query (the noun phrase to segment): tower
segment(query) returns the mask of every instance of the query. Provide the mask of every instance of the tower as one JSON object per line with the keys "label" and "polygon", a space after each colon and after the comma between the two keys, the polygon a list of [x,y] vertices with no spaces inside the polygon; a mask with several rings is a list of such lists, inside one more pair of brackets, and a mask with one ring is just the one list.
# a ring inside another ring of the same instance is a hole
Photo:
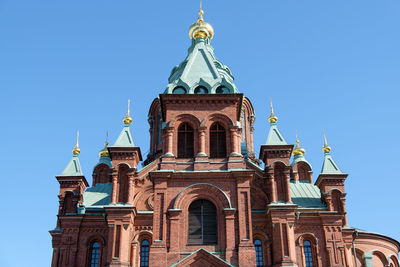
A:
{"label": "tower", "polygon": [[171,71],[167,87],[151,104],[148,115],[150,134],[150,149],[140,169],[142,158],[140,147],[135,146],[133,139],[137,128],[131,132],[132,119],[128,103],[122,131],[113,145],[109,146],[107,140],[99,155],[99,160],[93,170],[93,182],[90,188],[80,168],[78,141],[73,151],[73,158],[61,175],[56,177],[60,184],[60,204],[56,228],[50,231],[53,239],[53,266],[226,266],[370,266],[378,264],[399,267],[398,256],[400,245],[397,241],[382,235],[356,229],[348,225],[345,204],[345,181],[347,177],[333,159],[324,135],[324,154],[322,170],[314,184],[312,166],[306,159],[306,152],[296,135],[296,145],[287,143],[278,126],[278,120],[272,105],[268,121],[270,125],[266,143],[260,147],[259,159],[254,152],[253,139],[255,114],[251,102],[236,87],[231,70],[216,58],[211,42],[214,35],[214,28],[205,21],[201,8],[198,20],[190,27],[189,34],[191,42],[186,58]]}

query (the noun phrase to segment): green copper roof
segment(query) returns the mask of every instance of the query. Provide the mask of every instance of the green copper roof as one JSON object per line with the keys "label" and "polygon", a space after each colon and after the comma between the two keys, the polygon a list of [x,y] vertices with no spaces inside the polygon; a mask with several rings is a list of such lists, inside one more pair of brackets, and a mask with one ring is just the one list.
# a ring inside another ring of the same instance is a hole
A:
{"label": "green copper roof", "polygon": [[72,158],[60,176],[83,176],[83,175],[80,164],[78,154],[74,154]]}
{"label": "green copper roof", "polygon": [[86,207],[98,206],[102,206],[110,204],[111,200],[112,183],[97,183],[96,185],[90,188],[87,188],[83,195],[83,205]]}
{"label": "green copper roof", "polygon": [[[188,55],[182,63],[174,67],[168,80],[169,83],[167,88],[164,93],[167,94],[178,93],[182,94],[209,93],[213,94],[218,93],[239,93],[239,92],[234,83],[234,78],[231,73],[230,69],[215,58],[214,51],[209,39],[198,38],[192,40],[192,44],[188,51]],[[203,88],[196,89],[199,85]]]}
{"label": "green copper roof", "polygon": [[311,165],[306,159],[304,155],[300,154],[296,155],[295,155],[291,164],[292,167],[294,167],[297,163],[301,161],[306,162],[311,168]]}
{"label": "green copper roof", "polygon": [[133,147],[135,146],[133,140],[130,130],[129,124],[127,123],[125,123],[125,125],[118,138],[114,144],[113,147]]}
{"label": "green copper roof", "polygon": [[321,172],[321,174],[343,174],[331,156],[329,152],[325,152],[324,160]]}
{"label": "green copper roof", "polygon": [[320,191],[318,187],[312,184],[307,181],[300,181],[296,182],[291,180],[290,185],[291,195],[293,203],[298,205],[299,208],[316,208],[325,209],[326,205],[321,201],[321,195]]}
{"label": "green copper roof", "polygon": [[287,143],[280,132],[276,124],[276,122],[271,122],[270,124],[270,128],[269,133],[267,139],[266,145],[287,145]]}

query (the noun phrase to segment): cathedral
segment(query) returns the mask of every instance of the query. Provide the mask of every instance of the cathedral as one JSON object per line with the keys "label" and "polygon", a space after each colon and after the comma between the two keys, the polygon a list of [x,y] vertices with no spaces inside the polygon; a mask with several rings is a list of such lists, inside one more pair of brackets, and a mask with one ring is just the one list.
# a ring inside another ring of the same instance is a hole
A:
{"label": "cathedral", "polygon": [[231,69],[217,60],[211,43],[214,33],[212,26],[203,20],[203,12],[200,8],[198,20],[189,28],[191,42],[186,59],[171,70],[166,89],[151,103],[148,115],[150,138],[149,153],[142,159],[141,148],[135,145],[130,129],[132,121],[128,107],[119,136],[111,146],[106,143],[93,170],[91,187],[80,168],[78,140],[72,151],[72,158],[62,173],[56,177],[60,185],[58,210],[56,226],[51,232],[53,252],[51,267],[84,266],[92,267],[115,266],[172,266],[176,267],[225,266],[271,266],[326,267],[331,266],[368,267],[374,266],[399,267],[398,255],[400,243],[389,237],[349,226],[347,219],[345,182],[348,175],[342,172],[334,160],[325,138],[322,149],[323,166],[316,178],[298,139],[294,145],[287,143],[278,126],[278,119],[271,104],[271,112],[268,118],[269,132],[265,144],[255,150],[253,144],[255,114],[251,102],[237,89]]}

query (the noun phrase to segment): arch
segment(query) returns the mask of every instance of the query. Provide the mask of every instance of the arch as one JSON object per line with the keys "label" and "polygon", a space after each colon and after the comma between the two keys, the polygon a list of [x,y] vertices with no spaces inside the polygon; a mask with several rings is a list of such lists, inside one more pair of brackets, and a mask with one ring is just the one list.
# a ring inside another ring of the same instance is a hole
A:
{"label": "arch", "polygon": [[155,98],[152,103],[149,109],[148,116],[152,116],[153,114],[153,116],[159,112],[160,112],[160,102],[159,98]]}
{"label": "arch", "polygon": [[220,85],[215,89],[215,93],[218,94],[227,94],[231,93],[231,90],[227,87],[224,85]]}
{"label": "arch", "polygon": [[[174,201],[173,206],[172,204],[173,209],[177,209],[184,210],[184,206],[185,202],[187,207],[188,206],[187,202],[191,202],[196,199],[200,199],[201,198],[209,200],[214,203],[217,208],[219,207],[222,209],[227,208],[232,209],[231,201],[227,194],[223,190],[216,186],[211,184],[205,183],[196,183],[191,185],[190,185],[185,188],[180,192],[179,192]],[[194,197],[189,195],[195,193],[200,193]],[[184,201],[187,199],[191,199],[191,201]]]}
{"label": "arch", "polygon": [[91,235],[86,238],[85,245],[88,246],[93,242],[95,241],[93,240],[99,241],[102,246],[106,246],[106,242],[104,237],[102,235],[96,234],[92,234],[94,235]]}
{"label": "arch", "polygon": [[138,232],[134,235],[134,236],[132,240],[132,243],[136,242],[140,242],[142,239],[147,237],[148,238],[151,240],[152,240],[153,234],[151,230],[142,230]]}
{"label": "arch", "polygon": [[174,118],[170,121],[168,126],[177,129],[181,123],[188,123],[196,130],[199,128],[200,124],[200,120],[195,116],[191,114],[189,114],[183,113],[185,114],[180,114]]}
{"label": "arch", "polygon": [[385,256],[381,251],[377,250],[373,250],[369,252],[373,255],[373,266],[376,267],[384,267],[390,264],[389,263],[389,262]]}
{"label": "arch", "polygon": [[344,192],[337,188],[333,188],[329,190],[326,194],[331,194],[335,191],[339,191],[342,195]]}
{"label": "arch", "polygon": [[132,167],[128,164],[130,163],[125,162],[121,162],[117,164],[114,168],[118,168],[118,169],[123,165],[125,165],[131,169]]}
{"label": "arch", "polygon": [[207,117],[203,120],[202,125],[203,125],[209,128],[212,124],[216,122],[220,122],[224,127],[225,129],[229,129],[231,127],[235,125],[231,118],[223,114],[219,113],[214,113],[207,115]]}
{"label": "arch", "polygon": [[117,195],[118,202],[124,203],[128,203],[131,199],[128,199],[129,191],[129,181],[128,177],[130,170],[130,168],[128,164],[122,164],[118,166],[118,177],[117,175],[118,183],[118,197]]}
{"label": "arch", "polygon": [[93,170],[93,186],[98,183],[106,183],[111,182],[110,167],[110,166],[104,163],[98,163]]}
{"label": "arch", "polygon": [[390,267],[392,267],[393,264],[393,267],[399,267],[399,262],[395,255],[392,254],[388,256],[387,259],[389,263],[390,265],[391,263]]}
{"label": "arch", "polygon": [[269,202],[269,200],[266,193],[261,189],[260,188],[255,186],[251,186],[250,190],[251,204],[251,209],[261,210],[262,209],[264,210]]}
{"label": "arch", "polygon": [[152,210],[152,208],[146,203],[148,200],[148,199],[153,192],[153,188],[152,185],[148,185],[147,187],[143,188],[134,196],[132,205],[138,210]]}
{"label": "arch", "polygon": [[273,168],[278,165],[281,165],[285,167],[288,167],[288,165],[286,165],[283,161],[279,160],[276,160],[272,162],[269,166],[272,168]]}
{"label": "arch", "polygon": [[305,161],[298,161],[294,166],[293,171],[297,172],[297,174],[295,180],[302,181],[309,181],[310,183],[312,182],[312,178],[311,175],[312,169],[310,165]]}
{"label": "arch", "polygon": [[77,194],[73,191],[69,190],[64,192],[63,197],[64,198],[63,200],[62,213],[65,214],[72,213],[76,213],[77,211]]}
{"label": "arch", "polygon": [[202,85],[200,85],[196,87],[194,91],[194,94],[208,94],[209,90],[204,86]]}
{"label": "arch", "polygon": [[187,94],[187,92],[186,88],[185,88],[182,86],[177,86],[172,90],[172,94]]}
{"label": "arch", "polygon": [[330,192],[332,200],[333,209],[334,211],[343,212],[343,206],[341,200],[341,198],[343,194],[341,190],[336,189],[332,189],[328,192]]}
{"label": "arch", "polygon": [[[365,267],[364,253],[365,252],[358,248],[354,249],[356,250],[356,254],[357,266],[360,267]],[[352,254],[354,257],[353,251],[352,249]]]}
{"label": "arch", "polygon": [[296,240],[296,244],[300,249],[300,251],[302,259],[302,265],[306,267],[311,266],[321,266],[321,265],[317,256],[318,254],[319,256],[318,243],[318,239],[314,234],[310,232],[305,232],[307,233],[302,233]]}
{"label": "arch", "polygon": [[87,246],[86,253],[86,266],[91,267],[100,267],[102,263],[103,251],[103,249],[106,243],[103,237],[99,235],[91,235],[86,241],[86,248]]}

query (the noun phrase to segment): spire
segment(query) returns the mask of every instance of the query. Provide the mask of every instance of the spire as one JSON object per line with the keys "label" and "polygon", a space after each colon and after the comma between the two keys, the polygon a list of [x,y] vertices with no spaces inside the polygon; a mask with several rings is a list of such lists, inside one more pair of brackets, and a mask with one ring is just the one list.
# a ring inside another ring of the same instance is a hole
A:
{"label": "spire", "polygon": [[113,146],[114,147],[133,147],[135,146],[133,140],[130,130],[130,124],[132,123],[132,119],[130,116],[130,110],[129,108],[130,104],[130,100],[128,100],[128,106],[126,114],[124,118],[123,117],[124,127],[116,141]]}
{"label": "spire", "polygon": [[298,134],[296,129],[296,146],[293,150],[292,154],[294,155],[292,156],[297,156],[299,155],[304,156],[306,151],[304,150],[306,149],[301,148],[299,144],[300,142],[298,138]]}
{"label": "spire", "polygon": [[330,154],[331,149],[328,145],[326,140],[325,131],[323,131],[324,143],[324,147],[323,145],[322,150],[324,153],[324,159],[322,167],[321,174],[343,174],[341,170],[340,170],[338,166],[335,162]]}
{"label": "spire", "polygon": [[270,124],[270,128],[267,139],[266,145],[287,145],[287,143],[280,132],[277,126],[277,122],[278,118],[275,116],[272,103],[272,98],[270,101],[271,113],[269,117],[268,116],[268,120]]}
{"label": "spire", "polygon": [[78,142],[79,140],[79,130],[77,133],[77,138],[76,143],[72,151],[73,155],[72,159],[70,161],[60,176],[83,176],[83,175],[80,164],[79,159],[80,150]]}
{"label": "spire", "polygon": [[126,124],[131,124],[132,122],[132,118],[130,116],[130,99],[128,99],[128,105],[126,114],[124,118],[123,117],[123,122]]}
{"label": "spire", "polygon": [[100,157],[98,165],[99,164],[103,163],[111,167],[111,160],[110,155],[108,149],[108,132],[107,130],[106,136],[105,145],[103,149],[99,152],[99,157]]}
{"label": "spire", "polygon": [[192,24],[189,30],[189,37],[192,39],[202,38],[205,39],[212,39],[214,34],[214,30],[212,26],[208,23],[204,21],[203,16],[204,12],[202,9],[202,4],[200,0],[199,18],[194,24]]}

